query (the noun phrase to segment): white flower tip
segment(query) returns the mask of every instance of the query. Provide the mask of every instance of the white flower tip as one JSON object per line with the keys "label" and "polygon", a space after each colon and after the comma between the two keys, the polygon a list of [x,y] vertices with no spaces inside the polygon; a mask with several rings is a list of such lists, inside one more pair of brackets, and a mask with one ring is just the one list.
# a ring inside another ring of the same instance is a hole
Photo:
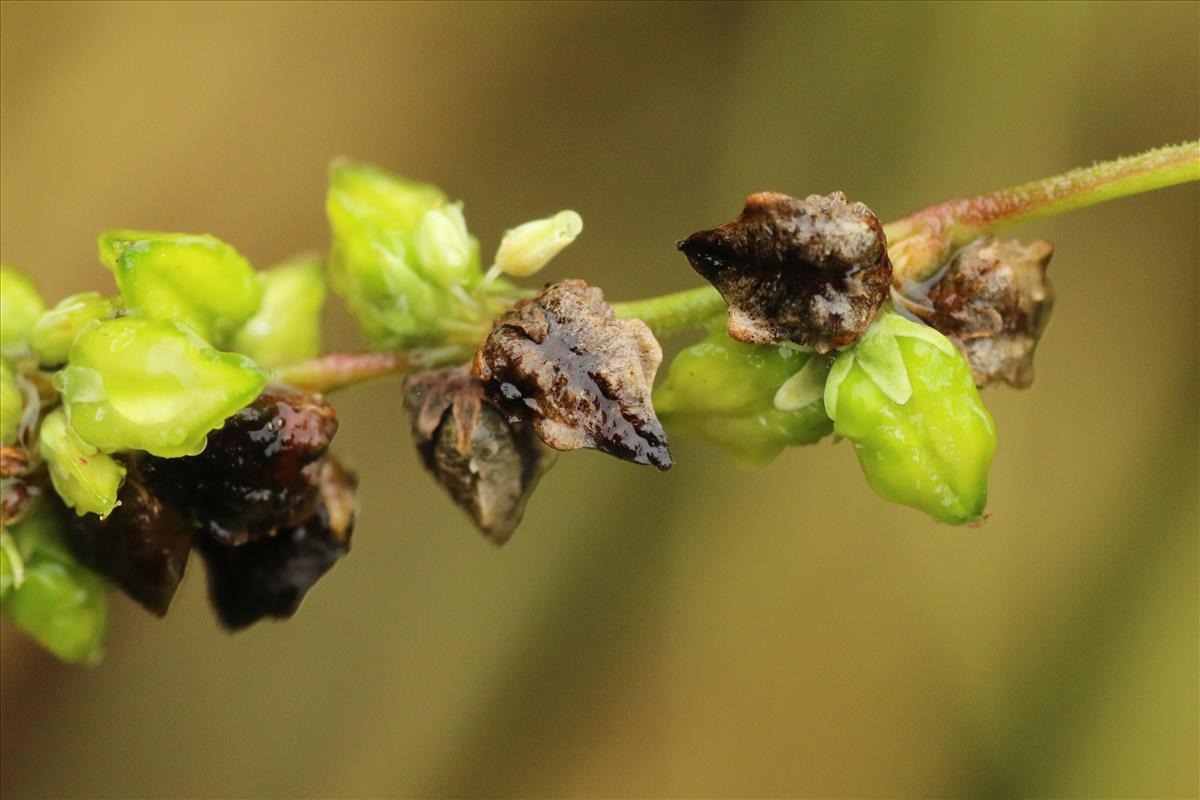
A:
{"label": "white flower tip", "polygon": [[509,230],[505,235],[497,251],[494,268],[508,275],[515,277],[526,277],[539,271],[582,232],[583,224],[581,216],[573,210],[563,210],[551,217],[530,221]]}

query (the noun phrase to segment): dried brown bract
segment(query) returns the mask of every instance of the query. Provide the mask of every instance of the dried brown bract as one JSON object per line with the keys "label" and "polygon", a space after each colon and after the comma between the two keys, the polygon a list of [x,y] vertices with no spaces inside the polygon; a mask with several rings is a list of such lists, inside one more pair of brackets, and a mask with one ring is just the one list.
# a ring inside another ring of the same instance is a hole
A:
{"label": "dried brown bract", "polygon": [[728,327],[731,338],[750,344],[771,344],[789,341],[823,352],[854,343],[863,335],[888,297],[892,276],[884,232],[878,218],[862,203],[848,203],[841,192],[798,199],[781,193],[765,192],[749,196],[741,215],[733,222],[694,234],[677,245],[700,275],[713,284],[729,305]]}
{"label": "dried brown bract", "polygon": [[1038,240],[1027,245],[1017,241],[1002,242],[994,239],[982,239],[962,249],[920,301],[904,300],[912,312],[959,344],[967,356],[977,385],[982,387],[999,380],[1018,388],[1027,388],[1033,381],[1033,361],[1036,345],[1048,321],[1053,303],[1053,291],[1045,273],[1054,250],[1052,243]]}
{"label": "dried brown bract", "polygon": [[29,451],[19,446],[0,446],[0,479],[5,478],[24,477],[28,472],[31,465],[31,459]]}
{"label": "dried brown bract", "polygon": [[318,498],[316,473],[338,426],[335,410],[320,396],[277,387],[271,388],[227,420],[223,426],[209,435],[205,450],[200,455],[178,458],[145,457],[141,465],[149,486],[157,494],[187,512],[204,532],[232,545],[243,542],[283,525],[295,524],[313,512]]}
{"label": "dried brown bract", "polygon": [[197,546],[207,565],[210,600],[222,624],[232,630],[244,628],[266,617],[287,618],[295,613],[308,590],[348,551],[356,507],[355,495],[356,477],[331,455],[324,458],[318,470],[319,499],[312,514],[297,523],[274,530],[270,536],[232,546],[205,535],[197,538]]}
{"label": "dried brown bract", "polygon": [[61,506],[60,517],[67,542],[73,554],[79,561],[108,578],[133,599],[158,616],[165,615],[183,575],[192,545],[192,525],[183,514],[151,493],[145,485],[135,462],[131,462],[119,496],[119,504],[105,519],[92,514],[80,516]]}
{"label": "dried brown bract", "polygon": [[541,440],[558,451],[592,447],[626,460],[667,469],[671,463],[667,438],[651,404],[651,389],[663,352],[650,330],[640,319],[618,320],[598,289],[581,280],[569,280],[550,285],[533,298],[519,302],[497,321],[475,356],[472,371],[484,384],[489,396],[513,421],[529,419]]}
{"label": "dried brown bract", "polygon": [[468,364],[425,372],[408,379],[404,401],[412,423],[412,435],[426,467],[492,542],[503,545],[521,521],[527,502],[542,475],[554,462],[556,454],[541,442],[528,422],[512,422],[487,399],[482,383],[472,375]]}

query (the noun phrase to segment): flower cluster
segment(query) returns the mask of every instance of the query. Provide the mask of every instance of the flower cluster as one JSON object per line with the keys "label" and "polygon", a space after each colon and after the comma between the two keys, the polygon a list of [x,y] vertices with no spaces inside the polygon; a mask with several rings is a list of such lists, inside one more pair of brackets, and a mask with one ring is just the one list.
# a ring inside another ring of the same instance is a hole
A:
{"label": "flower cluster", "polygon": [[[667,434],[689,435],[714,443],[747,464],[766,465],[788,447],[848,439],[869,485],[881,496],[953,525],[982,521],[996,430],[977,389],[995,382],[1029,386],[1035,349],[1054,299],[1045,272],[1052,245],[997,241],[989,236],[1003,224],[1200,176],[1200,150],[1191,144],[1066,174],[1051,192],[1038,184],[936,206],[889,225],[839,193],[796,198],[775,192],[751,195],[736,220],[686,237],[677,247],[711,287],[611,306],[600,288],[574,278],[525,289],[514,280],[533,276],[581,234],[582,218],[568,209],[509,229],[487,268],[460,204],[434,186],[408,181],[366,164],[334,162],[326,205],[332,235],[328,257],[300,256],[263,272],[213,236],[119,230],[99,236],[99,257],[115,278],[117,294],[77,293],[48,308],[30,279],[0,266],[0,601],[6,617],[65,661],[94,662],[104,637],[108,588],[114,585],[156,615],[166,614],[194,549],[205,563],[210,598],[220,622],[230,630],[295,613],[306,593],[348,551],[357,509],[357,476],[330,451],[339,419],[321,393],[389,373],[405,375],[401,400],[421,463],[491,542],[503,545],[518,527],[536,485],[562,451],[589,449],[664,471],[674,464]],[[345,301],[373,352],[319,355],[326,282]],[[656,337],[704,327],[702,338],[678,351],[655,388],[664,353]]]}

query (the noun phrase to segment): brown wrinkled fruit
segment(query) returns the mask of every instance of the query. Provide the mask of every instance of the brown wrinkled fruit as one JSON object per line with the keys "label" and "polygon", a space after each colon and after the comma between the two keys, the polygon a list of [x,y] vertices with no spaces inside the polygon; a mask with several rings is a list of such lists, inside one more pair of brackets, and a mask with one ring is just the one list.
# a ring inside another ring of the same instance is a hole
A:
{"label": "brown wrinkled fruit", "polygon": [[318,500],[316,473],[338,426],[336,412],[322,397],[273,386],[227,420],[221,428],[209,434],[205,451],[195,456],[172,458],[145,457],[140,464],[150,490],[187,513],[199,529],[228,544],[242,543],[280,526],[295,524],[312,513]]}
{"label": "brown wrinkled fruit", "polygon": [[541,477],[553,463],[557,455],[544,445],[527,422],[512,422],[487,399],[482,383],[472,375],[468,364],[420,373],[406,382],[405,404],[412,423],[412,435],[426,467],[492,543],[504,544],[521,521],[528,500]]}
{"label": "brown wrinkled fruit", "polygon": [[716,288],[729,305],[728,331],[732,339],[751,344],[773,344],[789,341],[823,352],[852,344],[863,335],[890,294],[892,272],[882,225],[863,203],[849,203],[841,192],[798,199],[781,193],[765,192],[748,196],[743,211],[734,222],[696,233],[677,244],[695,270]]}
{"label": "brown wrinkled fruit", "polygon": [[667,439],[651,403],[651,389],[663,352],[649,328],[639,319],[618,320],[599,289],[581,280],[567,280],[548,286],[532,299],[521,301],[497,321],[474,358],[473,372],[484,384],[489,397],[512,421],[531,420],[534,430],[548,446],[558,450],[594,448],[626,460],[667,469],[672,464]]}
{"label": "brown wrinkled fruit", "polygon": [[319,496],[314,512],[297,523],[271,530],[268,536],[251,540],[239,545],[229,545],[209,536],[198,536],[197,547],[207,566],[210,599],[221,623],[230,630],[242,629],[266,617],[284,619],[293,616],[309,589],[348,551],[356,511],[355,490],[357,478],[332,456],[327,456],[316,471]]}
{"label": "brown wrinkled fruit", "polygon": [[1053,291],[1046,275],[1046,269],[1054,251],[1053,245],[1045,240],[1024,244],[1018,241],[1003,242],[993,239],[982,239],[962,248],[921,300],[903,298],[906,308],[960,345],[969,361],[976,384],[982,387],[999,380],[1018,388],[1027,388],[1033,381],[1033,361],[1036,345],[1048,321],[1053,303]]}
{"label": "brown wrinkled fruit", "polygon": [[128,464],[126,478],[118,496],[119,504],[105,519],[93,514],[79,516],[60,504],[60,518],[68,547],[77,560],[110,580],[146,609],[161,617],[165,615],[183,575],[192,545],[192,524],[177,510],[148,491],[135,462]]}

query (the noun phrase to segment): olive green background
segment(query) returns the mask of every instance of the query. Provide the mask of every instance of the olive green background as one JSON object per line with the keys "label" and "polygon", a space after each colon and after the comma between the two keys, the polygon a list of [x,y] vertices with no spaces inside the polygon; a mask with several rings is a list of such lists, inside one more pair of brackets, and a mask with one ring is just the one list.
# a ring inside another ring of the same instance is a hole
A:
{"label": "olive green background", "polygon": [[[363,506],[353,550],[289,621],[226,636],[209,615],[198,561],[163,622],[117,597],[106,664],[94,671],[60,666],[3,627],[0,784],[6,797],[715,796],[1196,796],[1198,792],[1198,194],[1194,184],[1107,205],[1019,230],[1058,244],[1051,272],[1060,296],[1030,392],[988,391],[999,434],[988,523],[978,530],[943,527],[871,495],[846,444],[793,450],[763,471],[746,471],[703,443],[674,441],[677,465],[666,475],[587,452],[564,456],[534,496],[525,524],[505,549],[489,547],[418,467],[394,381],[337,396],[343,427],[336,444],[361,469]],[[112,285],[95,258],[95,234],[109,226],[213,232],[262,265],[328,241],[322,209],[326,162],[344,153],[437,183],[462,200],[487,253],[507,226],[568,206],[584,215],[586,232],[543,276],[583,276],[620,299],[697,285],[674,241],[734,215],[750,191],[846,192],[889,219],[929,203],[1196,136],[1200,114],[1200,7],[1193,3],[965,5],[155,5],[3,4],[0,91],[3,259],[32,271],[47,297]],[[356,346],[345,312],[331,302],[329,347]]]}

